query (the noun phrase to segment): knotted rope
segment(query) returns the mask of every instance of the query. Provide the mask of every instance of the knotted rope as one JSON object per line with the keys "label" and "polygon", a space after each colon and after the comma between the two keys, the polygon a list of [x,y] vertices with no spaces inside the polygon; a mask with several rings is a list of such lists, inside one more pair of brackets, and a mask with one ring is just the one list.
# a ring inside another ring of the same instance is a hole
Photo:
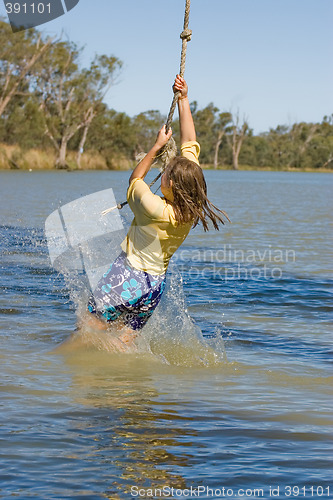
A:
{"label": "knotted rope", "polygon": [[[179,73],[181,77],[184,77],[186,60],[187,47],[187,43],[191,40],[192,32],[188,27],[189,26],[190,6],[191,0],[186,0],[183,31],[180,35],[182,42],[180,69]],[[162,148],[159,155],[158,155],[163,165],[161,172],[156,177],[149,185],[149,187],[153,186],[156,183],[163,173],[167,164],[177,155],[177,147],[173,138],[171,137],[167,144]],[[170,128],[180,93],[179,91],[174,94],[166,123],[166,133]],[[120,203],[113,207],[102,212],[102,216],[117,208],[120,209],[124,207],[128,202],[124,202]]]}
{"label": "knotted rope", "polygon": [[[184,29],[180,36],[182,40],[181,62],[180,65],[180,76],[184,78],[186,58],[187,48],[187,43],[191,40],[192,32],[188,27],[189,22],[190,6],[190,0],[186,0],[186,5],[184,23]],[[166,131],[167,133],[172,122],[175,109],[179,98],[180,92],[175,92],[172,103],[170,108],[169,113],[166,124]]]}

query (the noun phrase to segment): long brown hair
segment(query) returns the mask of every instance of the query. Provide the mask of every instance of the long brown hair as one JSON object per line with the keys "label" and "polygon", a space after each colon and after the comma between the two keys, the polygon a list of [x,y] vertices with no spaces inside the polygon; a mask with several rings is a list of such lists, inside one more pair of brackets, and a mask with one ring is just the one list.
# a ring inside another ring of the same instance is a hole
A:
{"label": "long brown hair", "polygon": [[205,231],[209,230],[208,223],[208,219],[212,222],[215,229],[219,231],[219,223],[225,224],[223,217],[230,221],[227,214],[223,211],[219,209],[208,200],[207,195],[207,188],[205,179],[201,167],[194,162],[184,157],[177,156],[168,164],[165,170],[165,174],[168,181],[172,180],[172,189],[174,200],[171,204],[174,210],[176,219],[178,223],[183,224],[193,221],[193,228],[200,222],[201,222]]}

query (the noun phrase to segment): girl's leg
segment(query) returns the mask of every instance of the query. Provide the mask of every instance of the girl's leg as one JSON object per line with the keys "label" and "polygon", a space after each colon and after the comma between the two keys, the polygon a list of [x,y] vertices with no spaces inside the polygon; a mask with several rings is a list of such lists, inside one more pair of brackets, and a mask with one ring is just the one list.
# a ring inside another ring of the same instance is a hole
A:
{"label": "girl's leg", "polygon": [[138,335],[136,331],[126,325],[119,319],[112,322],[107,322],[100,319],[93,314],[87,313],[81,320],[79,324],[78,323],[79,328],[90,328],[96,331],[101,331],[113,333],[115,334],[115,337],[109,335],[108,337],[120,351],[125,351],[129,348],[134,346],[134,342]]}
{"label": "girl's leg", "polygon": [[137,332],[136,331],[129,328],[130,327],[123,326],[123,333],[120,334],[118,338],[123,344],[130,347],[131,346],[133,346],[135,340],[138,336]]}
{"label": "girl's leg", "polygon": [[76,331],[72,334],[53,351],[61,354],[74,353],[81,350],[92,349],[114,352],[130,352],[136,350],[135,341],[137,334],[135,331],[117,321],[111,324],[107,324],[90,314],[87,314],[86,321],[82,318]]}
{"label": "girl's leg", "polygon": [[106,331],[108,328],[108,324],[104,321],[100,319],[95,315],[90,313],[86,313],[86,314],[82,316],[78,322],[78,328],[84,328],[86,327],[91,328],[97,330]]}

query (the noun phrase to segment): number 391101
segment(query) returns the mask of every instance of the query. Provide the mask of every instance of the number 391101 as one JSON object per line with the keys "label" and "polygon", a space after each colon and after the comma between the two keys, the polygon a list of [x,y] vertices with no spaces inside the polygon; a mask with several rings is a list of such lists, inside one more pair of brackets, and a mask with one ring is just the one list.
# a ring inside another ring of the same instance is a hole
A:
{"label": "number 391101", "polygon": [[29,2],[22,4],[16,2],[11,4],[10,2],[5,4],[7,14],[45,14],[43,13],[50,14],[51,12],[51,3],[45,4],[40,2],[40,3],[35,2],[31,3]]}

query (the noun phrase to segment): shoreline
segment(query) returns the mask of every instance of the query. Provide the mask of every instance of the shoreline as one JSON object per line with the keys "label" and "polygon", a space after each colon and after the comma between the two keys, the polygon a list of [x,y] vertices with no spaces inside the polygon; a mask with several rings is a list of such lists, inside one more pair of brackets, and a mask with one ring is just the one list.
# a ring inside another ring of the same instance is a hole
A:
{"label": "shoreline", "polygon": [[[258,172],[269,172],[312,173],[333,173],[333,169],[315,168],[289,168],[261,167],[239,166],[239,170],[236,170],[231,167],[220,167],[216,169],[212,167],[204,165],[201,165],[202,169],[211,171],[224,172],[228,171],[239,172],[249,171]],[[81,172],[130,172],[132,168],[116,168],[112,169],[98,168],[70,168],[66,169],[48,168],[36,168],[32,167],[28,168],[0,168],[0,172],[29,172],[27,173],[36,172],[62,172],[66,173]],[[155,166],[152,170],[159,170]]]}
{"label": "shoreline", "polygon": [[[23,150],[17,145],[12,145],[0,144],[0,171],[63,171],[67,172],[88,171],[130,171],[136,166],[137,162],[126,157],[119,153],[115,153],[111,159],[105,159],[99,152],[91,150],[82,154],[81,161],[81,168],[77,167],[76,158],[77,151],[69,151],[67,157],[68,168],[59,169],[55,167],[56,155],[54,150],[50,149],[33,149]],[[216,168],[211,164],[200,164],[204,170],[228,171],[257,171],[288,172],[333,173],[333,168],[326,168],[302,167],[298,168],[285,166],[281,167],[269,166],[258,167],[244,164],[240,164],[238,170],[233,169],[232,165],[224,165]]]}

